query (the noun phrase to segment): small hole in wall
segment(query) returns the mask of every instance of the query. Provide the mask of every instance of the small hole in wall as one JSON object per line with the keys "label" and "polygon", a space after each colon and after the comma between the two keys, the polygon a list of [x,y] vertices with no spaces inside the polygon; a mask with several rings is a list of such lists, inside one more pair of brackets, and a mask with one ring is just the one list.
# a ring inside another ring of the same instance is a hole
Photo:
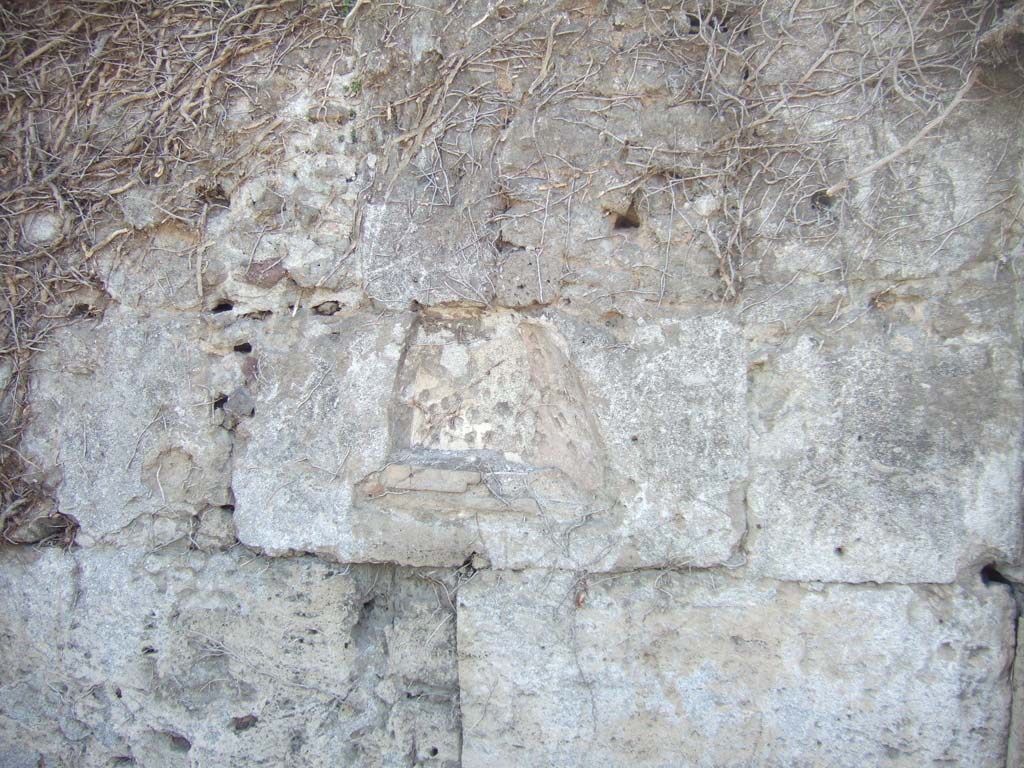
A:
{"label": "small hole in wall", "polygon": [[231,727],[233,731],[238,732],[247,730],[255,726],[258,722],[258,717],[254,715],[250,714],[239,717],[233,717],[231,720]]}
{"label": "small hole in wall", "polygon": [[710,13],[703,17],[696,14],[685,14],[689,27],[690,34],[698,34],[702,26],[705,26],[712,31],[728,32],[730,19],[728,15],[721,15],[717,13]]}
{"label": "small hole in wall", "polygon": [[228,399],[228,395],[220,394],[215,398],[213,402],[213,406],[215,410],[223,409]]}
{"label": "small hole in wall", "polygon": [[834,553],[838,556],[842,557],[845,553],[845,550],[843,546],[838,546],[834,548]]}
{"label": "small hole in wall", "polygon": [[1005,584],[1009,585],[1010,581],[997,569],[994,563],[990,563],[982,568],[980,572],[980,576],[983,584],[988,585],[994,583]]}
{"label": "small hole in wall", "polygon": [[633,443],[638,443],[639,439],[638,435],[632,435],[629,440]]}
{"label": "small hole in wall", "polygon": [[230,199],[223,187],[219,184],[208,186],[202,186],[197,191],[197,198],[199,201],[213,206],[226,207],[230,207]]}
{"label": "small hole in wall", "polygon": [[632,203],[625,214],[621,214],[614,212],[611,213],[614,230],[631,229],[636,229],[640,227],[640,218],[635,206]]}
{"label": "small hole in wall", "polygon": [[79,303],[74,305],[69,314],[69,318],[76,319],[86,317],[94,317],[98,314],[90,304],[86,303]]}
{"label": "small hole in wall", "polygon": [[494,242],[493,245],[496,251],[500,254],[504,254],[512,251],[517,250],[515,244],[499,236]]}
{"label": "small hole in wall", "polygon": [[142,647],[142,655],[152,655],[158,652],[154,647],[148,646]]}
{"label": "small hole in wall", "polygon": [[437,756],[439,752],[438,748],[434,747],[431,747],[428,751],[429,756],[433,757]]}
{"label": "small hole in wall", "polygon": [[71,516],[54,510],[43,522],[40,533],[41,537],[37,539],[33,538],[34,543],[40,546],[69,546],[74,543],[78,528],[78,522]]}
{"label": "small hole in wall", "polygon": [[828,190],[819,190],[812,194],[810,201],[812,208],[818,211],[828,211],[834,205],[834,199]]}
{"label": "small hole in wall", "polygon": [[237,353],[246,354],[252,352],[252,345],[247,342],[234,345],[233,350]]}
{"label": "small hole in wall", "polygon": [[333,315],[339,311],[341,305],[338,301],[330,300],[317,305],[313,309],[314,313],[318,315],[325,316]]}
{"label": "small hole in wall", "polygon": [[232,504],[227,504],[222,506],[221,504],[220,509],[226,512],[233,513],[235,510],[235,506]]}
{"label": "small hole in wall", "polygon": [[177,752],[188,752],[192,747],[190,740],[178,734],[168,733],[171,749]]}
{"label": "small hole in wall", "polygon": [[213,307],[211,311],[214,313],[221,313],[231,311],[233,308],[233,303],[227,300],[219,300]]}
{"label": "small hole in wall", "polygon": [[115,689],[115,694],[116,698],[121,699],[123,695],[122,690],[118,687],[116,688]]}

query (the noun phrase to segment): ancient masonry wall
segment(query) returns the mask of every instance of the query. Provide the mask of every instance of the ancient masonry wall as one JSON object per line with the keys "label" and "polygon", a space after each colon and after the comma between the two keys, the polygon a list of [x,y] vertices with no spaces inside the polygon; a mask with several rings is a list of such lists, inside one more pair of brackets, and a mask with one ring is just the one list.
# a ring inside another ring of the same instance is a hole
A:
{"label": "ancient masonry wall", "polygon": [[[0,553],[0,766],[974,766],[1024,767],[1024,656],[1019,653],[1022,558],[1022,85],[1021,9],[1002,3],[799,2],[357,2],[222,8],[212,21],[184,4],[147,25],[169,59],[202,43],[215,52],[174,73],[152,65],[153,81],[181,102],[150,95],[93,109],[91,121],[125,136],[132,115],[193,119],[197,140],[217,150],[192,163],[187,130],[138,167],[97,175],[104,203],[86,212],[41,199],[18,209],[17,254],[74,253],[82,283],[47,297],[48,334],[2,372],[24,396],[18,457]],[[98,63],[130,26],[64,15],[67,70],[118,78]],[[215,35],[249,23],[236,74],[216,56]],[[11,81],[59,51],[14,55]],[[38,145],[61,129],[39,111]]]}

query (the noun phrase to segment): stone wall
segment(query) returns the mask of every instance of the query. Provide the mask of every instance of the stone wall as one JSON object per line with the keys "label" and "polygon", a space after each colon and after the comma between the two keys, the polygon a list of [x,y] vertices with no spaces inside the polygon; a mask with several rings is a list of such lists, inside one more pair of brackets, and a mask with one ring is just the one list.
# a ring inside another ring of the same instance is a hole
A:
{"label": "stone wall", "polygon": [[[251,147],[228,163],[134,177],[83,235],[92,284],[50,298],[59,322],[31,357],[20,479],[39,499],[7,520],[0,563],[0,766],[933,766],[1024,766],[1024,658],[1017,652],[1024,548],[1021,502],[1022,73],[1021,9],[997,3],[814,3],[436,2],[357,2],[316,7],[330,38],[295,31],[255,57],[244,82],[221,84],[211,130],[224,145]],[[171,210],[165,200],[184,189],[195,195]],[[73,530],[52,536],[56,519],[73,521]]]}

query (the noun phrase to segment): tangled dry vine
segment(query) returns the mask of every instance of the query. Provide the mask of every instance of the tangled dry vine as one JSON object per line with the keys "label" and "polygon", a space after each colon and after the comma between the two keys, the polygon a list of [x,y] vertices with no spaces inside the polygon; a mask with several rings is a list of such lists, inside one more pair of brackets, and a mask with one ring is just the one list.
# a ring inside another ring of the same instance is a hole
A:
{"label": "tangled dry vine", "polygon": [[[583,298],[611,307],[625,292],[658,307],[671,301],[680,222],[688,222],[687,246],[705,251],[716,264],[712,301],[734,304],[758,270],[756,254],[784,239],[862,251],[866,231],[874,244],[890,242],[911,224],[879,204],[901,186],[899,166],[926,145],[964,105],[1020,91],[1022,11],[996,2],[860,0],[850,3],[687,1],[645,5],[643,26],[606,45],[607,62],[576,55],[597,24],[615,13],[613,4],[492,2],[467,29],[449,29],[466,2],[431,9],[398,2],[304,2],[285,0],[247,4],[221,0],[51,2],[10,4],[0,10],[0,237],[3,241],[4,307],[0,346],[6,380],[0,419],[0,508],[5,532],[40,499],[45,482],[17,453],[18,436],[26,418],[27,362],[51,330],[90,311],[74,297],[96,283],[93,262],[98,253],[130,244],[140,233],[118,204],[123,195],[139,185],[154,191],[162,215],[195,231],[195,280],[202,295],[203,233],[208,210],[225,203],[238,176],[273,164],[282,150],[276,134],[287,119],[266,99],[262,83],[287,66],[294,51],[321,48],[325,78],[339,52],[363,34],[380,46],[381,55],[361,61],[359,87],[367,106],[360,123],[383,160],[362,202],[402,200],[429,212],[447,210],[470,235],[467,244],[452,243],[461,260],[443,278],[469,301],[496,302],[495,278],[522,245],[510,231],[536,226],[535,250],[569,250],[574,219],[585,206],[602,208],[625,230],[643,220],[661,220],[656,260],[624,265],[631,278],[622,288],[593,290]],[[712,130],[696,125],[690,142],[647,141],[623,128],[622,110],[642,114],[656,93],[660,109],[696,109]],[[546,145],[544,120],[589,137],[625,171],[609,177],[579,154]],[[449,50],[428,52],[429,67],[410,65],[406,27],[427,14],[452,42]],[[850,132],[870,114],[885,113],[889,133],[879,160],[851,150]],[[540,304],[558,294],[557,281],[580,267],[564,256],[550,283],[539,255],[531,262]],[[504,137],[516,125],[531,133],[536,155],[519,164],[502,157]],[[243,128],[226,129],[228,96],[246,94],[250,108]],[[978,209],[977,217],[1000,215],[1022,203],[1011,195]],[[953,232],[945,224],[929,236],[941,249]],[[850,188],[874,175],[877,183],[861,187],[866,199],[853,200]],[[55,520],[53,540],[68,540],[68,521]],[[1020,232],[1009,230],[1001,250],[1011,252]],[[610,63],[624,64],[625,78],[607,76]],[[348,254],[339,254],[338,270],[360,242],[355,236]],[[354,228],[358,234],[364,211],[356,210]]]}

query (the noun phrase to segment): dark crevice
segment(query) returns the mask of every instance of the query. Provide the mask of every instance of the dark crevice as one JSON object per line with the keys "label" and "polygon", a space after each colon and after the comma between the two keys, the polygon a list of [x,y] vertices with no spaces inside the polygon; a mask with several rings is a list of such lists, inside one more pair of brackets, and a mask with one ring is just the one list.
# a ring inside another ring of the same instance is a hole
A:
{"label": "dark crevice", "polygon": [[494,240],[493,245],[496,252],[502,255],[516,251],[521,251],[525,249],[508,240],[500,236]]}
{"label": "dark crevice", "polygon": [[48,501],[50,497],[41,495],[35,501],[29,500],[20,506],[16,504],[8,507],[6,519],[0,525],[0,541],[11,544],[38,547],[60,547],[68,549],[74,546],[79,527],[77,519],[71,515],[63,513],[55,508],[55,502]]}
{"label": "dark crevice", "polygon": [[823,189],[815,192],[811,195],[810,202],[812,208],[817,211],[824,212],[832,208],[835,201],[833,196],[828,191]]}
{"label": "dark crevice", "polygon": [[259,718],[254,715],[250,714],[244,716],[231,718],[230,725],[231,729],[236,733],[245,731],[257,725]]}
{"label": "dark crevice", "polygon": [[1012,586],[1011,581],[1004,576],[997,568],[993,562],[984,566],[980,572],[980,577],[983,584],[987,586],[996,583]]}
{"label": "dark crevice", "polygon": [[697,13],[686,13],[686,19],[689,29],[689,33],[694,35],[700,34],[702,30],[721,33],[728,33],[733,23],[732,14],[715,12],[711,12],[701,15]]}
{"label": "dark crevice", "polygon": [[341,306],[339,302],[334,300],[330,300],[321,303],[313,307],[313,312],[318,315],[325,316],[330,316],[335,314],[340,310]]}
{"label": "dark crevice", "polygon": [[624,214],[615,212],[611,212],[612,221],[614,230],[633,229],[639,229],[641,222],[634,200]]}
{"label": "dark crevice", "polygon": [[172,750],[178,752],[188,752],[191,748],[192,745],[190,740],[179,734],[173,733],[168,734],[171,747]]}
{"label": "dark crevice", "polygon": [[96,318],[100,316],[101,312],[99,308],[95,307],[90,304],[82,302],[74,305],[68,315],[69,319]]}
{"label": "dark crevice", "polygon": [[226,208],[230,206],[230,198],[225,191],[222,185],[218,184],[207,186],[201,186],[197,191],[197,199],[201,202],[213,206],[222,207]]}

